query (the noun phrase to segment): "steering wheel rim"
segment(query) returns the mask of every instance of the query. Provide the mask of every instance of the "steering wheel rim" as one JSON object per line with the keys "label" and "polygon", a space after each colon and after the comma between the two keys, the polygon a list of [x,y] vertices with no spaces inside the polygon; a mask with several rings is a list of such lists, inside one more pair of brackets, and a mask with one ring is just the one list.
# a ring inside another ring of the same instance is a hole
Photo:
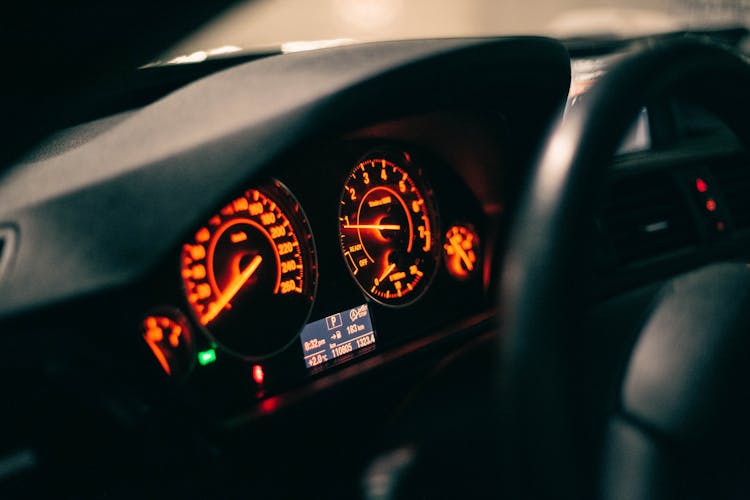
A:
{"label": "steering wheel rim", "polygon": [[[586,466],[586,455],[600,451],[579,448],[579,426],[586,416],[580,414],[583,397],[576,385],[578,361],[585,361],[586,352],[577,329],[585,307],[575,286],[591,270],[583,244],[592,231],[583,221],[591,220],[600,187],[604,184],[606,170],[625,134],[643,107],[662,95],[681,95],[717,113],[747,146],[750,135],[750,122],[745,115],[750,108],[750,67],[744,59],[728,49],[698,38],[686,38],[637,48],[620,60],[587,94],[587,98],[558,121],[551,132],[516,212],[502,269],[499,312],[502,328],[500,380],[505,481],[513,498],[588,498],[596,495],[594,471]],[[606,422],[593,422],[602,431]]]}

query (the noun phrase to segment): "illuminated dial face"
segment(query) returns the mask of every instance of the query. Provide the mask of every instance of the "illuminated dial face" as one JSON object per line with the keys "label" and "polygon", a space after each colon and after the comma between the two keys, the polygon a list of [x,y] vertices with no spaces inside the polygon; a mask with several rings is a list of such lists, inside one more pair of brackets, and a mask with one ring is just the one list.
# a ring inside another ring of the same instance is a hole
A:
{"label": "illuminated dial face", "polygon": [[350,174],[345,184],[340,203],[339,225],[342,250],[345,261],[353,277],[365,293],[375,300],[386,305],[396,306],[405,305],[417,299],[425,292],[435,273],[438,255],[435,239],[436,229],[436,216],[430,193],[425,184],[405,158],[400,164],[385,158],[372,158],[359,163]]}
{"label": "illuminated dial face", "polygon": [[223,208],[195,233],[193,240],[183,246],[181,266],[185,294],[197,321],[221,344],[229,350],[246,357],[260,357],[274,353],[287,345],[294,339],[308,317],[315,294],[317,278],[317,265],[312,234],[302,209],[289,191],[280,182],[274,181],[255,189],[249,190]]}
{"label": "illuminated dial face", "polygon": [[166,374],[175,378],[184,378],[190,373],[195,359],[192,335],[184,316],[176,311],[162,311],[148,316],[141,322],[141,336],[151,351],[155,359]]}
{"label": "illuminated dial face", "polygon": [[459,280],[466,280],[475,274],[479,266],[478,258],[479,254],[479,239],[474,229],[466,226],[461,225],[451,227],[446,233],[444,246],[445,258],[445,264],[448,271],[453,277]]}

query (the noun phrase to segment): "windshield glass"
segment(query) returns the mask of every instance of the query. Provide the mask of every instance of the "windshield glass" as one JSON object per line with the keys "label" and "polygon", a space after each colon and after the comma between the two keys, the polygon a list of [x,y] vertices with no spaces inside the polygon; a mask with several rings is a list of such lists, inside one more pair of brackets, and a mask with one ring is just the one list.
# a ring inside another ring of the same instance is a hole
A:
{"label": "windshield glass", "polygon": [[207,50],[209,54],[283,47],[286,51],[301,50],[326,44],[298,43],[325,40],[330,44],[416,38],[521,34],[549,35],[562,38],[600,36],[613,37],[628,37],[680,30],[750,25],[750,0],[534,0],[512,1],[486,0],[250,0],[238,4],[171,49],[165,56],[174,56]]}

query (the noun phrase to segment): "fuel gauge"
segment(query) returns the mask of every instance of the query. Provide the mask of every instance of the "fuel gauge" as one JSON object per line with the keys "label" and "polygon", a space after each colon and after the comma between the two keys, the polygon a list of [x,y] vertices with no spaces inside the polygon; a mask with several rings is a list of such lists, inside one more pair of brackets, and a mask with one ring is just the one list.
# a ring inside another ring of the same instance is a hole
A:
{"label": "fuel gauge", "polygon": [[444,245],[445,259],[446,266],[450,275],[459,280],[463,281],[468,279],[475,274],[479,265],[478,257],[480,253],[479,247],[480,241],[476,232],[470,225],[457,225],[451,227],[446,233]]}
{"label": "fuel gauge", "polygon": [[178,311],[163,310],[145,317],[141,324],[141,335],[164,372],[169,376],[180,379],[185,378],[192,370],[195,358],[194,347],[192,335],[186,320]]}

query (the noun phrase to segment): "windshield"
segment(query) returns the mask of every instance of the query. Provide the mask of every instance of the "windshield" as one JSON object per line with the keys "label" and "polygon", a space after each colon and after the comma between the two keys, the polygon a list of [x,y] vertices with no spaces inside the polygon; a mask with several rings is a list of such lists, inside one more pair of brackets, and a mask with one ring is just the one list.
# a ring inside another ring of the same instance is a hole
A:
{"label": "windshield", "polygon": [[[490,0],[252,0],[238,4],[171,49],[165,56],[171,57],[205,50],[210,54],[282,47],[285,51],[302,50],[328,44],[416,38],[524,34],[546,35],[563,38],[601,36],[621,38],[681,30],[750,25],[750,0],[534,0],[512,1]],[[323,44],[305,42],[328,40]]]}

